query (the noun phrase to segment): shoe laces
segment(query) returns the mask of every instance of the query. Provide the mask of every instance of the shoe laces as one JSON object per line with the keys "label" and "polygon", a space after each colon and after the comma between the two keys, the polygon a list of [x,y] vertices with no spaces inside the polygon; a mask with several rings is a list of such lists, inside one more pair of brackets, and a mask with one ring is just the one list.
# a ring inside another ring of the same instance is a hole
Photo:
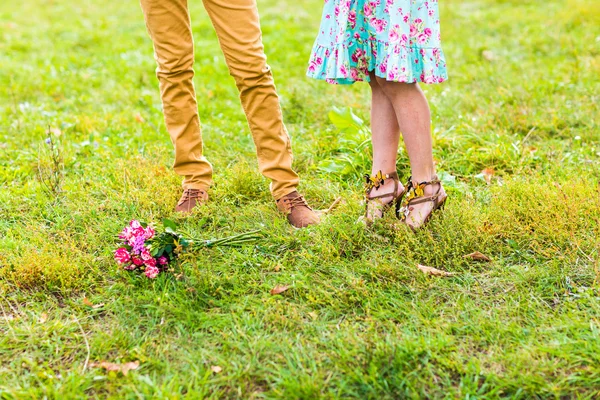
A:
{"label": "shoe laces", "polygon": [[204,191],[199,189],[186,189],[183,194],[178,204],[179,205],[183,204],[183,203],[192,199],[195,199],[202,198],[202,193],[203,195]]}
{"label": "shoe laces", "polygon": [[309,208],[308,204],[302,195],[299,196],[294,198],[288,199],[286,199],[286,201],[289,206],[291,210],[292,209],[296,207],[301,207],[303,206]]}

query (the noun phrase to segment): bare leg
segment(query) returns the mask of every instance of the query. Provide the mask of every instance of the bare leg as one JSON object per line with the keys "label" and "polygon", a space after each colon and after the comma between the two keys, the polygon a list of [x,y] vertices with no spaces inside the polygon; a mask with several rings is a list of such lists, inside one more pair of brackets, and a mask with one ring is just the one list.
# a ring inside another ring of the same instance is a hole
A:
{"label": "bare leg", "polygon": [[[372,173],[373,175],[380,171],[384,174],[396,172],[396,161],[400,135],[400,130],[395,112],[392,104],[380,85],[376,81],[374,73],[371,72],[371,80],[370,84],[372,92],[371,123],[373,152],[373,160]],[[371,196],[389,193],[393,193],[394,189],[394,181],[388,179],[380,188],[371,192]],[[388,204],[393,200],[393,196],[381,198],[382,204]],[[379,209],[372,217],[382,217],[381,212]],[[396,195],[403,191],[402,185],[399,185]]]}
{"label": "bare leg", "polygon": [[[418,84],[411,84],[391,82],[381,78],[375,78],[393,106],[399,127],[403,136],[410,162],[413,182],[423,182],[430,181],[435,175],[435,169],[433,161],[430,116],[429,104]],[[415,205],[410,217],[413,221],[409,221],[410,225],[417,226],[421,225],[424,219],[430,212],[433,206],[431,201]],[[439,190],[439,185],[430,185],[425,187],[425,196],[431,196]]]}

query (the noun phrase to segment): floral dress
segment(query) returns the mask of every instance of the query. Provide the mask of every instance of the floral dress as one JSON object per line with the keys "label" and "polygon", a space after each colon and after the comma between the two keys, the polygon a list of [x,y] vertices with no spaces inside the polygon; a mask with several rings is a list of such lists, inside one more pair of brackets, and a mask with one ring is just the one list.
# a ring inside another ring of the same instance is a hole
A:
{"label": "floral dress", "polygon": [[326,80],[331,83],[350,84],[359,81],[370,81],[369,72],[373,70],[376,75],[389,81],[412,83],[416,82],[433,83],[444,82],[447,78],[446,63],[441,47],[439,14],[437,0],[325,0],[321,27],[312,52],[307,75],[313,78]]}

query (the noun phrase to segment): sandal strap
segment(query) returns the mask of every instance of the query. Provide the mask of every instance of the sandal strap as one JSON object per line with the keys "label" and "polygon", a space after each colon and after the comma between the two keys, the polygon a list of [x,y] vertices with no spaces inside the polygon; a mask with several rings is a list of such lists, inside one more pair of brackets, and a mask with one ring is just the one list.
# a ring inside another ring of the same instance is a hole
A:
{"label": "sandal strap", "polygon": [[[365,188],[365,193],[367,197],[372,199],[377,198],[386,197],[390,195],[396,195],[399,184],[399,177],[396,171],[384,174],[380,171],[374,175],[365,174],[366,183]],[[369,197],[369,195],[373,188],[377,190],[380,186],[384,184],[386,179],[392,179],[394,182],[394,189],[392,193],[377,196]]]}
{"label": "sandal strap", "polygon": [[[442,192],[442,187],[441,182],[438,177],[434,175],[431,180],[422,182],[416,182],[410,177],[406,186],[407,191],[407,195],[403,201],[402,208],[407,212],[409,206],[414,205],[421,204],[427,202],[434,202],[434,209],[438,204],[438,199]],[[425,196],[423,191],[425,187],[430,185],[434,185],[439,184],[440,185],[437,191],[434,195],[429,196]]]}
{"label": "sandal strap", "polygon": [[408,201],[408,204],[411,205],[421,204],[427,202],[433,202],[437,203],[440,194],[440,190],[436,195],[424,197],[420,197],[414,198]]}

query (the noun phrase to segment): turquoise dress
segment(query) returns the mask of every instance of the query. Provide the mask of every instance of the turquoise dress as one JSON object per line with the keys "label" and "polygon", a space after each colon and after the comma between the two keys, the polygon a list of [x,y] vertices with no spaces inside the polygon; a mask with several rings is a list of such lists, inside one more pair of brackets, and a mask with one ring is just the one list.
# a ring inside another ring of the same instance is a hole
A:
{"label": "turquoise dress", "polygon": [[413,0],[325,0],[320,31],[313,48],[307,74],[313,78],[325,80],[331,83],[350,84],[359,81],[370,81],[369,72],[373,70],[376,75],[389,81],[412,83],[416,82],[433,83],[443,82],[447,79],[446,62],[441,47],[439,14],[437,1]]}

